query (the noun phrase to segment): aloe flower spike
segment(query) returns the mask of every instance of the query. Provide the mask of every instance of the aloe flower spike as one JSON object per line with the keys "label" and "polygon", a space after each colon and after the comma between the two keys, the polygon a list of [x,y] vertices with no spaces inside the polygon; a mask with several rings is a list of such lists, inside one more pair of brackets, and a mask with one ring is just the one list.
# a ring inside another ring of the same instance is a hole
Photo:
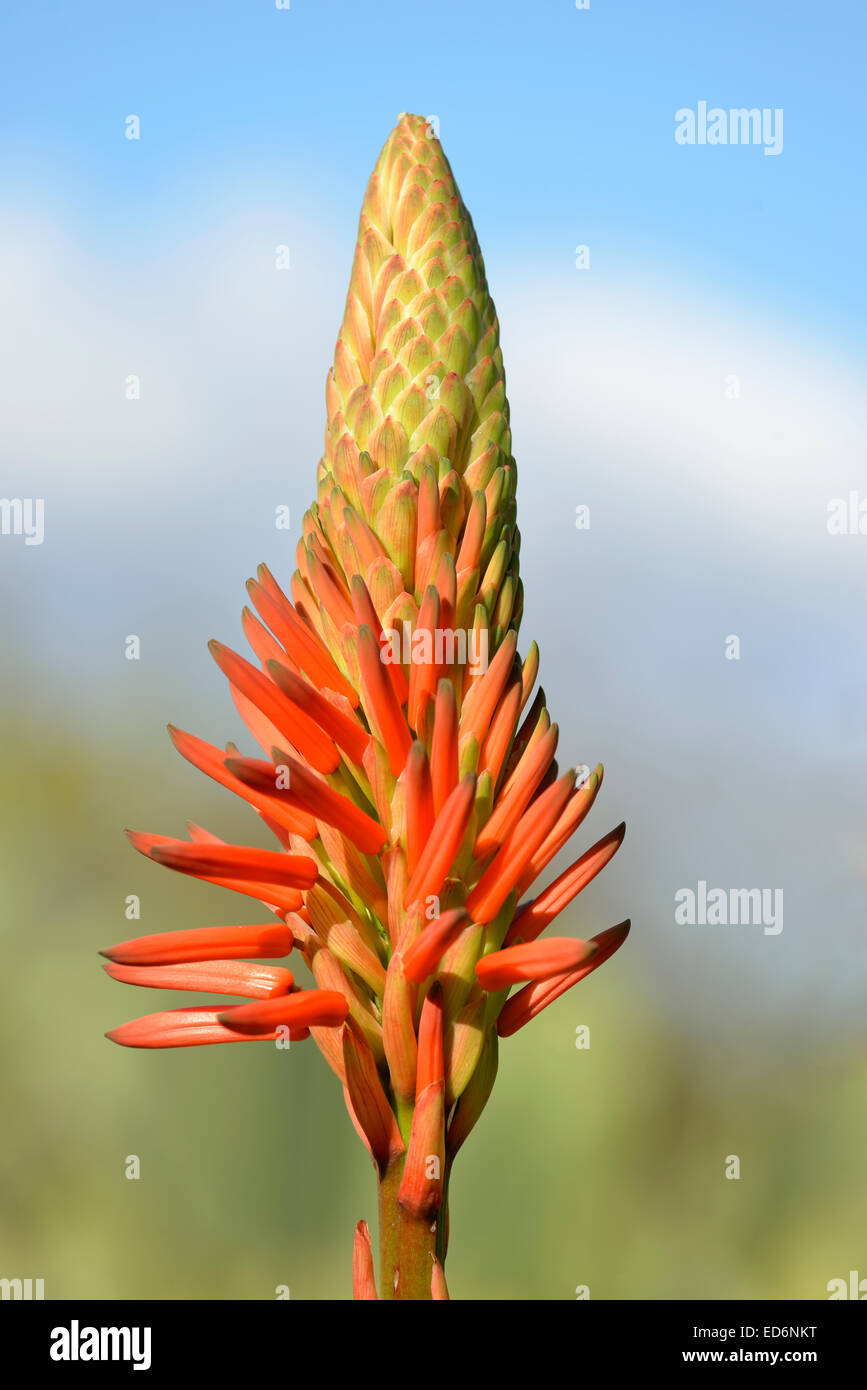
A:
{"label": "aloe flower spike", "polygon": [[[304,518],[292,574],[278,579],[263,565],[249,584],[243,624],[253,660],[215,641],[209,647],[258,752],[218,748],[171,726],[171,740],[188,761],[250,805],[272,846],[231,845],[193,824],[188,839],[129,831],[133,846],[152,861],[254,900],[272,915],[270,922],[161,933],[107,949],[109,975],[122,983],[228,996],[242,1002],[202,1002],[123,1023],[107,1036],[126,1046],[157,1048],[244,1041],[290,1043],[312,1038],[339,1080],[352,1123],[370,1155],[379,1187],[379,1287],[369,1228],[358,1222],[352,1259],[355,1298],[445,1300],[449,1185],[454,1159],[487,1105],[497,1072],[499,1039],[510,1036],[610,957],[626,939],[628,921],[583,941],[543,933],[607,863],[623,842],[622,824],[576,858],[548,888],[524,898],[590,812],[601,785],[602,767],[581,778],[557,765],[558,732],[536,683],[540,656],[534,643],[521,661],[518,638],[523,606],[510,423],[497,320],[473,226],[441,147],[424,118],[404,114],[380,154],[363,202],[346,308],[326,386],[327,423],[315,501]],[[262,962],[288,956],[292,969]]]}

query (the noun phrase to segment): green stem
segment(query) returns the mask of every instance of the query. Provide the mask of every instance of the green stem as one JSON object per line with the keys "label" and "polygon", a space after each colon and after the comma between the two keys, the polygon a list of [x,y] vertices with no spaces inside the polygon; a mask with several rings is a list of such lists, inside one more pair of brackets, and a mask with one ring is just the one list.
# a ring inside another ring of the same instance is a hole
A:
{"label": "green stem", "polygon": [[380,1273],[379,1294],[381,1300],[404,1300],[427,1301],[431,1300],[431,1280],[434,1256],[437,1252],[437,1234],[443,1212],[436,1218],[428,1219],[413,1217],[399,1205],[398,1196],[405,1159],[404,1153],[390,1164],[380,1181],[379,1194]]}
{"label": "green stem", "polygon": [[442,1203],[437,1224],[435,1252],[440,1263],[444,1270],[448,1246],[449,1230],[449,1215],[448,1200],[449,1184],[451,1173],[451,1160],[447,1158],[445,1168],[443,1186]]}

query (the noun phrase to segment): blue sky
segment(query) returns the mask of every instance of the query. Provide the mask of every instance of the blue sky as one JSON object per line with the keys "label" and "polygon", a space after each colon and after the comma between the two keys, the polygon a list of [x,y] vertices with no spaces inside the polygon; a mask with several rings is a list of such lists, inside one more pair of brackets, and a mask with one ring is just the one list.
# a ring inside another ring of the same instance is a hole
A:
{"label": "blue sky", "polygon": [[[195,231],[202,218],[264,186],[283,205],[288,226],[299,212],[327,223],[342,245],[352,233],[360,190],[359,176],[402,108],[439,115],[443,139],[491,263],[533,258],[538,267],[570,260],[575,243],[590,244],[599,270],[628,263],[687,274],[726,293],[739,293],[792,323],[809,319],[817,334],[863,346],[865,197],[862,102],[866,29],[864,7],[854,3],[612,3],[596,0],[583,12],[568,0],[370,3],[295,0],[286,12],[263,0],[118,4],[7,3],[0,18],[3,67],[0,100],[4,197],[85,232],[94,251],[132,256]],[[681,148],[673,140],[675,110],[703,100],[712,105],[784,108],[784,152],[778,159],[755,148]],[[123,140],[123,119],[130,112],[142,117],[141,142]]]}

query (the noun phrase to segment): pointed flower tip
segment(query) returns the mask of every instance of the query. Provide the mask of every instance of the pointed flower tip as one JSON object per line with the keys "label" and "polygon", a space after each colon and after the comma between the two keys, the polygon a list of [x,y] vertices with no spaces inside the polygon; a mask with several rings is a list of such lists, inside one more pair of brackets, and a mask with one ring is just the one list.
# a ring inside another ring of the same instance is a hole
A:
{"label": "pointed flower tip", "polygon": [[411,982],[421,984],[435,972],[445,952],[466,928],[470,921],[469,916],[464,908],[455,908],[442,913],[439,917],[425,926],[402,955],[402,968],[404,977]]}
{"label": "pointed flower tip", "polygon": [[218,1006],[191,1007],[155,1013],[124,1024],[106,1034],[108,1039],[122,1046],[149,1049],[158,1049],[255,1040],[259,1041],[274,1040],[278,1036],[274,1031],[255,1034],[237,1031],[221,1022],[219,1016],[224,1011]]}
{"label": "pointed flower tip", "polygon": [[445,1160],[445,1130],[444,1081],[440,1079],[425,1086],[418,1095],[413,1115],[410,1139],[398,1196],[399,1204],[415,1218],[431,1219],[438,1211],[442,1203]]}
{"label": "pointed flower tip", "polygon": [[378,1299],[375,1281],[370,1233],[367,1223],[362,1220],[357,1223],[355,1230],[353,1253],[353,1293],[355,1301],[373,1301]]}
{"label": "pointed flower tip", "polygon": [[191,843],[168,837],[140,836],[141,843],[132,843],[156,863],[196,877],[238,880],[291,887],[298,889],[311,888],[318,876],[318,865],[312,858],[256,848],[197,840]]}
{"label": "pointed flower tip", "polygon": [[282,967],[229,959],[214,959],[191,963],[175,963],[164,965],[128,965],[111,962],[102,967],[108,975],[119,982],[143,987],[234,995],[252,999],[264,999],[288,994],[295,982],[291,972]]}
{"label": "pointed flower tip", "polygon": [[270,1030],[281,1026],[294,1028],[319,1027],[336,1027],[343,1024],[349,1014],[349,1005],[345,996],[338,991],[310,989],[229,1008],[219,1013],[219,1023],[236,1030]]}
{"label": "pointed flower tip", "polygon": [[451,1301],[442,1265],[438,1258],[432,1255],[433,1265],[431,1283],[431,1293],[432,1301]]}
{"label": "pointed flower tip", "polygon": [[416,1086],[416,1100],[430,1086],[444,1082],[443,1009],[443,990],[439,981],[434,981],[422,1005],[418,1035],[418,1060]]}
{"label": "pointed flower tip", "polygon": [[622,844],[626,829],[624,821],[582,855],[536,898],[522,908],[514,918],[505,938],[504,945],[509,947],[519,941],[527,942],[535,940],[551,922],[596,876],[607,864]]}
{"label": "pointed flower tip", "polygon": [[136,938],[102,950],[99,954],[118,964],[138,966],[160,966],[193,962],[238,959],[245,957],[274,958],[288,955],[292,949],[294,937],[285,923],[266,923],[254,925],[215,927],[165,932]]}
{"label": "pointed flower tip", "polygon": [[508,947],[485,956],[476,965],[476,974],[480,984],[488,992],[497,992],[519,982],[548,979],[584,965],[600,949],[597,942],[566,938],[551,938]]}
{"label": "pointed flower tip", "polygon": [[534,979],[506,1001],[498,1020],[497,1029],[500,1038],[512,1035],[568,990],[602,965],[619,949],[631,929],[629,918],[623,922],[598,934],[587,943],[596,946],[593,955],[575,969],[568,969],[544,979]]}
{"label": "pointed flower tip", "polygon": [[385,1171],[390,1161],[405,1149],[396,1118],[384,1090],[375,1060],[369,1047],[362,1037],[354,1032],[352,1024],[347,1022],[342,1029],[343,1062],[345,1070],[345,1094],[354,1124],[381,1172]]}
{"label": "pointed flower tip", "polygon": [[431,895],[437,895],[459,850],[474,807],[476,775],[470,771],[452,791],[435,821],[429,838],[410,881],[404,897],[404,907],[407,908]]}

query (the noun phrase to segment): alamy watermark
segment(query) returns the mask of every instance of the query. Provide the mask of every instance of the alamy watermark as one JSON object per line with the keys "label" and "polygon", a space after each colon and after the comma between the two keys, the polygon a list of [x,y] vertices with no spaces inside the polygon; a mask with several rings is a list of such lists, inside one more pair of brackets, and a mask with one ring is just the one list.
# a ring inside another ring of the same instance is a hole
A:
{"label": "alamy watermark", "polygon": [[708,108],[708,103],[703,100],[697,103],[697,109],[681,108],[675,112],[675,141],[682,145],[762,145],[765,155],[779,155],[783,149],[783,108],[733,108],[728,110],[717,107]]}
{"label": "alamy watermark", "polygon": [[81,1326],[77,1319],[73,1319],[69,1327],[57,1326],[51,1332],[50,1358],[54,1361],[120,1361],[131,1362],[134,1371],[147,1370],[151,1367],[151,1327],[131,1327]]}
{"label": "alamy watermark", "polygon": [[381,659],[384,664],[407,665],[468,666],[474,675],[484,672],[488,666],[489,633],[487,629],[449,629],[417,627],[414,632],[409,620],[404,620],[400,631],[395,628],[383,628],[384,644],[381,648]]}
{"label": "alamy watermark", "polygon": [[25,545],[42,545],[44,538],[44,499],[40,498],[0,498],[0,533],[4,536],[23,536]]}
{"label": "alamy watermark", "polygon": [[750,925],[762,926],[765,935],[779,935],[783,930],[783,889],[736,889],[708,888],[707,881],[699,880],[696,891],[690,888],[679,888],[675,894],[675,922],[679,925],[723,926]]}
{"label": "alamy watermark", "polygon": [[867,1301],[867,1278],[861,1278],[858,1269],[851,1269],[849,1273],[848,1281],[841,1277],[834,1278],[828,1281],[826,1287],[829,1297],[829,1301],[850,1299],[860,1301]]}
{"label": "alamy watermark", "polygon": [[827,504],[827,516],[826,525],[828,533],[832,535],[867,535],[867,498],[862,498],[857,490],[850,490],[846,498],[832,498]]}
{"label": "alamy watermark", "polygon": [[44,1300],[44,1278],[0,1278],[0,1300],[23,1300],[27,1301],[36,1300]]}

